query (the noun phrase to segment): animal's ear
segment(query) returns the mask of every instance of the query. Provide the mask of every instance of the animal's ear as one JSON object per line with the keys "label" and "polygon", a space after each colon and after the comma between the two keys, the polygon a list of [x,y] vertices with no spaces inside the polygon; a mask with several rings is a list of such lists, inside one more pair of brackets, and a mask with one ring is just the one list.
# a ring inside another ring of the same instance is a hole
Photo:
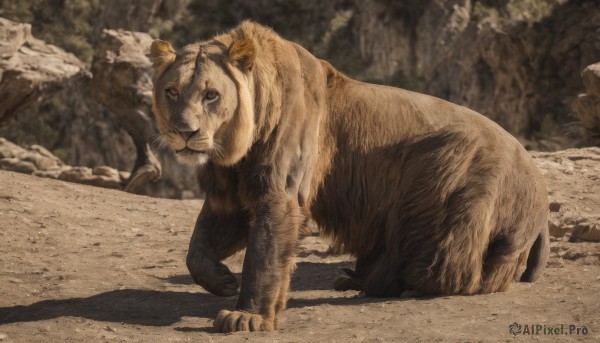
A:
{"label": "animal's ear", "polygon": [[230,63],[231,63],[239,68],[244,71],[250,71],[252,68],[255,61],[257,51],[256,47],[254,43],[251,39],[241,39],[233,42],[229,48],[228,52],[228,56]]}
{"label": "animal's ear", "polygon": [[150,48],[150,52],[147,56],[153,64],[153,68],[158,68],[163,65],[173,62],[175,59],[175,52],[171,44],[165,41],[161,40],[154,40]]}

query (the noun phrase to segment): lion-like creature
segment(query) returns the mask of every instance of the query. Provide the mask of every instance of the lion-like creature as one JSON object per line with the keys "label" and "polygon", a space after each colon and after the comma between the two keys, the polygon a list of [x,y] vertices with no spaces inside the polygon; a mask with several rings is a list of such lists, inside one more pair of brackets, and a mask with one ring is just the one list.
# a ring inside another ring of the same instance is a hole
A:
{"label": "lion-like creature", "polygon": [[[547,191],[542,174],[519,142],[495,123],[474,111],[433,97],[396,88],[359,82],[348,78],[295,43],[283,39],[270,29],[247,21],[227,33],[174,51],[169,43],[158,40],[152,43],[149,54],[155,69],[153,108],[160,133],[181,161],[200,165],[200,186],[207,192],[190,244],[186,263],[194,281],[215,295],[226,296],[239,295],[236,311],[221,310],[214,323],[218,331],[269,331],[277,328],[277,314],[284,310],[300,231],[312,218],[339,250],[356,256],[356,267],[334,283],[337,290],[357,289],[372,297],[391,297],[409,294],[464,295],[504,291],[513,280],[531,282],[540,276],[549,254]],[[246,247],[241,286],[221,261]]]}

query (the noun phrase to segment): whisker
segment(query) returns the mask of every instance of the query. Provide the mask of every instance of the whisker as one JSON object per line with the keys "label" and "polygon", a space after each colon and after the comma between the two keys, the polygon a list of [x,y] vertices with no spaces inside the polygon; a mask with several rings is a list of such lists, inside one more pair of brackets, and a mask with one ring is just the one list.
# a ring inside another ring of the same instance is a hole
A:
{"label": "whisker", "polygon": [[224,158],[225,152],[225,150],[223,146],[221,141],[219,139],[215,139],[213,142],[213,145],[215,153],[216,153],[217,157],[222,158]]}
{"label": "whisker", "polygon": [[155,147],[157,151],[161,152],[166,151],[171,149],[171,148],[166,139],[165,135],[157,133],[151,136],[150,137],[150,143]]}
{"label": "whisker", "polygon": [[225,156],[225,150],[224,146],[222,142],[219,142],[219,153],[221,158],[224,158]]}

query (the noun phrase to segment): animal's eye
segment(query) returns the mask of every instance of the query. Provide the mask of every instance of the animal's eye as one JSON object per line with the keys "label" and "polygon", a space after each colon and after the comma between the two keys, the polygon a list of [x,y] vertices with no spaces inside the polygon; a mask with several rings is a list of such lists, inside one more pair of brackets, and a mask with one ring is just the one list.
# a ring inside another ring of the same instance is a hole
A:
{"label": "animal's eye", "polygon": [[172,97],[176,97],[179,96],[179,92],[175,87],[172,87],[165,89],[166,94]]}
{"label": "animal's eye", "polygon": [[210,90],[206,92],[205,96],[205,100],[208,102],[212,102],[216,100],[218,98],[219,94],[216,90]]}

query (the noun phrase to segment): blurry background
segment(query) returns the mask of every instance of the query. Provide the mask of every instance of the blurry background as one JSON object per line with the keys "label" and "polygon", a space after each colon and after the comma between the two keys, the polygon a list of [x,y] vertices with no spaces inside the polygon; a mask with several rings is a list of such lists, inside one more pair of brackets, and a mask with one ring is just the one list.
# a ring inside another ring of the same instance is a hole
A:
{"label": "blurry background", "polygon": [[[33,36],[74,54],[82,63],[83,72],[91,70],[103,51],[99,51],[104,29],[120,29],[143,32],[172,42],[176,48],[227,30],[246,18],[272,27],[285,38],[298,42],[318,57],[326,59],[343,72],[356,79],[396,86],[429,94],[469,107],[490,117],[519,139],[528,149],[546,151],[595,144],[593,135],[583,135],[579,120],[571,108],[578,94],[586,92],[580,74],[585,67],[600,61],[600,1],[586,0],[236,0],[0,0],[0,16],[15,22],[30,23]],[[111,106],[98,97],[93,82],[97,71],[63,84],[55,94],[20,111],[0,129],[0,136],[22,146],[40,144],[69,165],[90,167],[105,165],[121,170],[131,170],[136,160],[135,146]],[[198,195],[196,190],[185,192],[186,188],[195,187],[193,173],[165,169],[163,160],[163,174],[172,176],[161,187],[170,187],[176,191],[139,190],[140,193],[179,198]]]}

